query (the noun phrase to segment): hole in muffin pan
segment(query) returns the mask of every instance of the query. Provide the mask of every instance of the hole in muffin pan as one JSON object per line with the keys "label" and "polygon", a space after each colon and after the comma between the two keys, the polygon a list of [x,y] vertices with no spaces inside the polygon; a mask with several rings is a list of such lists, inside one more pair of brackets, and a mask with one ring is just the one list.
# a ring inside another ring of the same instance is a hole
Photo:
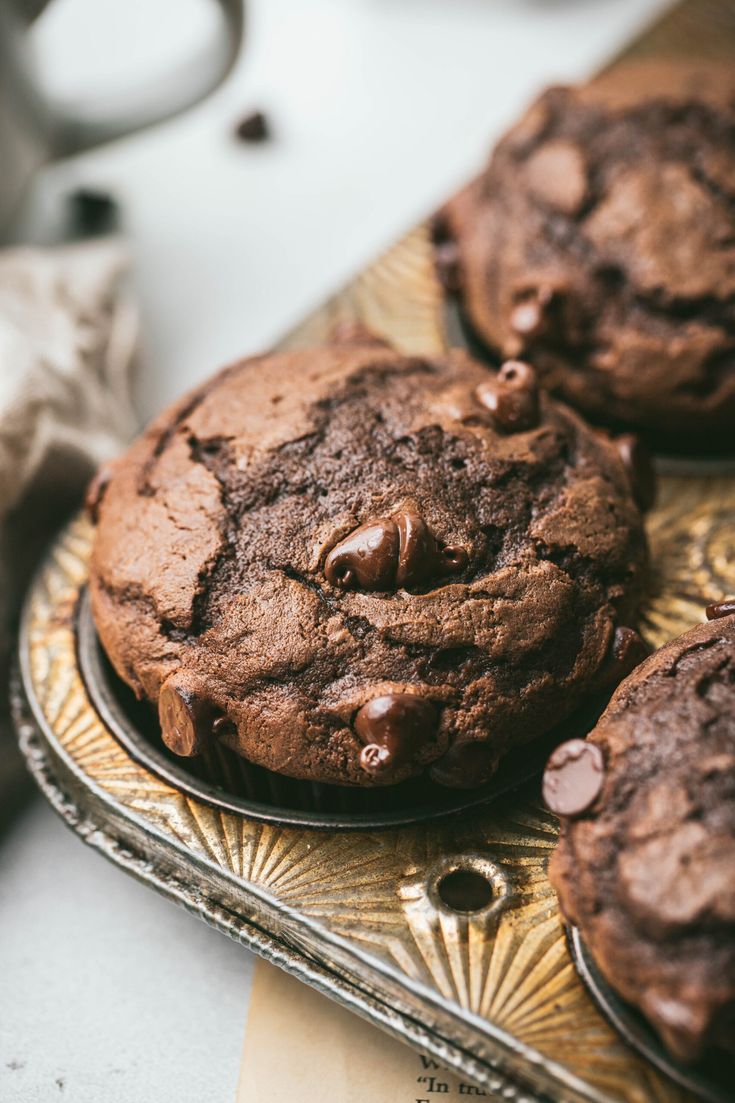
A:
{"label": "hole in muffin pan", "polygon": [[[448,343],[452,347],[462,347],[475,359],[497,370],[503,361],[486,343],[474,328],[462,306],[460,298],[455,295],[444,295],[444,328]],[[660,475],[687,476],[707,476],[735,474],[735,454],[727,454],[720,456],[675,455],[654,451],[653,458],[656,472]],[[631,431],[628,427],[606,426],[612,433]],[[529,361],[534,361],[531,354]]]}
{"label": "hole in muffin pan", "polygon": [[453,914],[477,916],[481,913],[487,915],[498,912],[505,904],[510,896],[510,888],[504,873],[490,860],[479,856],[469,855],[446,860],[430,875],[428,883],[428,897],[437,908]]}
{"label": "hole in muffin pan", "polygon": [[735,1098],[735,1056],[717,1050],[692,1067],[678,1062],[665,1049],[652,1028],[642,1014],[616,994],[598,970],[577,927],[568,927],[566,933],[570,953],[579,975],[597,1007],[625,1042],[677,1084],[705,1103],[731,1103]]}
{"label": "hole in muffin pan", "polygon": [[493,888],[489,881],[480,873],[472,870],[458,869],[447,874],[441,879],[437,887],[438,894],[443,903],[451,910],[458,912],[476,912],[486,907],[493,900]]}
{"label": "hole in muffin pan", "polygon": [[213,739],[204,753],[193,758],[178,758],[162,743],[157,716],[149,704],[136,700],[131,690],[118,678],[100,646],[92,618],[87,588],[82,591],[77,611],[77,648],[80,671],[93,706],[110,733],[134,760],[178,790],[213,807],[264,822],[315,829],[360,830],[405,826],[457,813],[484,805],[539,775],[552,749],[562,740],[587,733],[594,724],[605,702],[600,699],[586,706],[550,733],[507,754],[491,781],[473,790],[451,790],[421,777],[392,786],[366,789],[309,782],[285,777],[252,764]]}

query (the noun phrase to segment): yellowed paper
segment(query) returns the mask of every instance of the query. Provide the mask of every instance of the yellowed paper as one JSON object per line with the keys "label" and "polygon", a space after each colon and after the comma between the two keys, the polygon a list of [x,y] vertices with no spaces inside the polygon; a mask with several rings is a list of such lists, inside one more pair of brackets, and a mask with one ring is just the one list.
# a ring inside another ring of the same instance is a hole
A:
{"label": "yellowed paper", "polygon": [[437,1062],[420,1055],[278,969],[259,961],[256,967],[244,1043],[236,1103],[433,1103],[491,1097],[488,1093],[460,1080]]}

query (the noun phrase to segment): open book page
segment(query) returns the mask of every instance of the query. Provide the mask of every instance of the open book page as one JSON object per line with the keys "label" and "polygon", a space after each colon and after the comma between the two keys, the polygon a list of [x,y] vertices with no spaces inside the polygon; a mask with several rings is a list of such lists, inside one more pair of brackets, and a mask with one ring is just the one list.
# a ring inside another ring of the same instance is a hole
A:
{"label": "open book page", "polygon": [[275,967],[259,961],[256,966],[242,1057],[237,1103],[419,1103],[491,1098],[488,1092],[460,1080],[433,1059],[422,1056]]}

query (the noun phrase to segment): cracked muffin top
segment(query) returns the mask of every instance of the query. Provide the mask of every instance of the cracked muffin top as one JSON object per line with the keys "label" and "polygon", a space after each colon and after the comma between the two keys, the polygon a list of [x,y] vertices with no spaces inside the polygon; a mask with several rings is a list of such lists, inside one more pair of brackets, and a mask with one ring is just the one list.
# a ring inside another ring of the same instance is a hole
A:
{"label": "cracked muffin top", "polygon": [[588,947],[611,986],[643,1011],[670,1051],[681,1060],[696,1060],[713,1044],[735,1050],[735,601],[707,608],[712,622],[698,625],[648,658],[621,684],[588,741],[573,740],[554,751],[543,780],[547,804],[562,817],[562,833],[549,870],[566,918],[579,926]]}
{"label": "cracked muffin top", "polygon": [[551,87],[497,146],[485,171],[447,205],[437,221],[437,260],[451,288],[458,291],[473,329],[495,353],[531,357],[548,388],[600,423],[633,428],[658,447],[675,451],[735,451],[735,69],[710,63],[705,71],[684,62],[630,64],[581,87]]}
{"label": "cracked muffin top", "polygon": [[410,358],[360,334],[352,341],[254,358],[232,366],[161,415],[123,457],[97,478],[89,498],[96,525],[90,580],[93,614],[102,643],[120,677],[141,697],[158,704],[163,740],[176,754],[194,754],[215,738],[257,764],[294,777],[362,786],[387,784],[427,772],[446,785],[473,786],[488,778],[505,751],[542,733],[572,711],[590,689],[619,678],[639,656],[639,640],[631,628],[646,552],[640,512],[633,499],[630,439],[613,442],[589,430],[573,413],[539,393],[533,368],[518,361],[493,374],[460,351],[429,359]]}

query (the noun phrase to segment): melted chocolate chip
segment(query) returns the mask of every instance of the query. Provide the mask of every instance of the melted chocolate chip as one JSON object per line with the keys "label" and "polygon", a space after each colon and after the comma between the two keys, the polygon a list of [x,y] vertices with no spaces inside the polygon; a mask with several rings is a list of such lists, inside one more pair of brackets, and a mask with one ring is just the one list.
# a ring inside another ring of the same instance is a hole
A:
{"label": "melted chocolate chip", "polygon": [[369,591],[387,591],[419,584],[438,574],[455,573],[466,567],[468,557],[465,549],[457,545],[440,546],[424,521],[417,513],[408,510],[396,514],[393,518],[377,520],[359,527],[332,549],[325,560],[325,574],[328,581],[343,588],[358,588]]}
{"label": "melted chocolate chip", "polygon": [[451,294],[455,294],[461,290],[462,279],[459,248],[453,240],[445,240],[435,245],[435,265],[438,278],[445,290]]}
{"label": "melted chocolate chip", "polygon": [[480,384],[476,390],[476,397],[490,413],[496,427],[503,432],[508,433],[530,429],[538,424],[539,416],[539,393],[536,372],[530,365],[520,361],[508,361],[501,368],[496,376]]}
{"label": "melted chocolate chip", "polygon": [[92,521],[96,524],[99,516],[99,508],[112,477],[112,468],[109,464],[99,469],[87,487],[84,502],[85,508]]}
{"label": "melted chocolate chip", "polygon": [[598,745],[579,739],[572,739],[560,745],[552,754],[547,764],[543,778],[542,791],[544,800],[548,808],[559,816],[574,817],[582,814],[590,808],[601,791],[605,774],[604,758]]}
{"label": "melted chocolate chip", "polygon": [[406,511],[396,515],[395,519],[399,535],[399,554],[396,581],[397,587],[406,587],[419,584],[438,574],[455,573],[465,568],[468,558],[466,550],[458,545],[449,545],[441,547],[421,517],[414,512]]}
{"label": "melted chocolate chip", "polygon": [[395,517],[399,538],[399,553],[396,577],[397,587],[405,587],[420,582],[432,574],[439,552],[437,543],[426,524],[420,516],[412,512],[403,512]]}
{"label": "melted chocolate chip", "polygon": [[706,617],[708,621],[724,618],[735,614],[735,598],[730,598],[717,602],[708,604],[705,609]]}
{"label": "melted chocolate chip", "polygon": [[364,744],[360,759],[361,765],[369,772],[384,772],[409,760],[415,751],[434,738],[438,722],[437,708],[428,699],[413,694],[397,693],[377,697],[363,705],[356,714],[354,723],[355,731]]}
{"label": "melted chocolate chip", "polygon": [[212,730],[214,710],[210,702],[200,697],[177,675],[172,675],[164,682],[159,695],[158,709],[163,741],[172,752],[181,756],[189,757],[200,753],[207,738]]}
{"label": "melted chocolate chip", "polygon": [[430,775],[433,781],[450,788],[473,788],[483,784],[490,779],[497,770],[498,762],[497,753],[489,742],[476,740],[456,743],[436,762],[430,767]]}
{"label": "melted chocolate chip", "polygon": [[381,520],[362,525],[334,547],[327,557],[325,564],[325,574],[328,581],[343,588],[358,588],[369,591],[391,590],[394,585],[399,549],[398,528],[393,520]]}
{"label": "melted chocolate chip", "polygon": [[645,512],[653,506],[655,500],[656,484],[656,479],[650,452],[635,434],[624,434],[615,438],[614,443],[623,462],[629,477],[635,500],[641,510]]}
{"label": "melted chocolate chip", "polygon": [[462,571],[466,567],[468,560],[468,554],[466,549],[459,545],[446,545],[441,549],[440,554],[441,559],[444,570],[453,573]]}

